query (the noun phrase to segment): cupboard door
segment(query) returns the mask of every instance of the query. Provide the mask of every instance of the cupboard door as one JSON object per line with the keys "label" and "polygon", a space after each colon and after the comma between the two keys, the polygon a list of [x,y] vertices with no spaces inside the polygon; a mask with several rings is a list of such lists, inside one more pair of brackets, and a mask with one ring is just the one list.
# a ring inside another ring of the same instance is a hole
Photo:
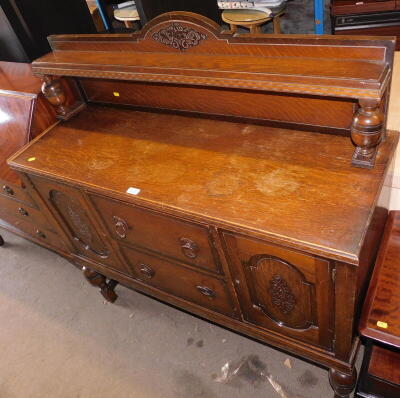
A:
{"label": "cupboard door", "polygon": [[108,246],[98,232],[85,205],[81,194],[77,189],[64,185],[34,177],[30,177],[35,187],[57,218],[70,239],[75,249],[75,254],[83,256],[122,272],[127,272],[115,257]]}
{"label": "cupboard door", "polygon": [[298,340],[332,350],[334,315],[334,293],[332,275],[333,266],[329,261],[277,246],[255,239],[251,239],[225,232],[223,236],[232,272],[235,277],[235,283],[245,321],[258,326]]}

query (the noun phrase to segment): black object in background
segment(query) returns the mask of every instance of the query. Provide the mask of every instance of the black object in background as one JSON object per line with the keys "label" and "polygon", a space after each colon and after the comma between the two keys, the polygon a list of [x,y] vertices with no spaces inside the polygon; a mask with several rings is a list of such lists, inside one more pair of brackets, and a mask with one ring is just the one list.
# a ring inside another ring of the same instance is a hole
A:
{"label": "black object in background", "polygon": [[30,62],[50,51],[50,47],[46,37],[52,34],[97,33],[94,24],[85,0],[0,0],[0,61],[23,62]]}
{"label": "black object in background", "polygon": [[142,26],[151,19],[165,12],[176,11],[188,11],[200,14],[212,19],[218,23],[222,23],[221,18],[221,10],[218,9],[217,0],[135,0],[136,6],[138,10],[142,25]]}

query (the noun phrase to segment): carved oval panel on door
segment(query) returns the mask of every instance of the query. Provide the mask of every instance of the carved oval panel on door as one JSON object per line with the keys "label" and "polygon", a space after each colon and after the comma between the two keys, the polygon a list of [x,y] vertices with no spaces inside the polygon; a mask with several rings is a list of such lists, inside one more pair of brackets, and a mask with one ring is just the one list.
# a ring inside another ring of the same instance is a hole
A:
{"label": "carved oval panel on door", "polygon": [[91,253],[101,258],[109,258],[109,251],[103,244],[92,227],[88,216],[86,212],[75,198],[71,197],[64,193],[57,190],[51,190],[49,194],[50,199],[54,206],[62,217],[66,225],[68,226],[73,239],[80,247],[84,249],[84,254]]}
{"label": "carved oval panel on door", "polygon": [[223,231],[222,235],[229,265],[235,277],[234,281],[244,320],[264,330],[272,331],[299,341],[313,344],[331,350],[334,334],[334,285],[332,275],[332,263],[325,259],[277,245],[259,239]]}
{"label": "carved oval panel on door", "polygon": [[307,282],[304,275],[293,265],[279,258],[265,254],[252,256],[245,266],[245,270],[252,301],[254,307],[280,325],[298,329],[306,329],[315,323],[313,307],[313,288],[311,284]]}

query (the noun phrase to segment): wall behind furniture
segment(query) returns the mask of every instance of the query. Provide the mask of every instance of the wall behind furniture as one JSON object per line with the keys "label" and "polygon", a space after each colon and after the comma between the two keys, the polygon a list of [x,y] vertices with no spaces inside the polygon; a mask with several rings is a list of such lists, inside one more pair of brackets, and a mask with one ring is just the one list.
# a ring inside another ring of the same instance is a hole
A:
{"label": "wall behind furniture", "polygon": [[[400,131],[400,51],[395,53],[394,67],[391,90],[391,97],[389,106],[388,121],[387,125],[389,129]],[[396,152],[393,181],[392,184],[392,190],[390,206],[391,210],[400,210],[400,144]]]}

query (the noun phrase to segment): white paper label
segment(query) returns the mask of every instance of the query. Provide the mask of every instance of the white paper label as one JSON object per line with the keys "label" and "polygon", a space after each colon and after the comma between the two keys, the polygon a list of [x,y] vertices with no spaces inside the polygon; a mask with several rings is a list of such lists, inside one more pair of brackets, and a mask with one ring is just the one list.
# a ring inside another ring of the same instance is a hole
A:
{"label": "white paper label", "polygon": [[137,195],[139,194],[141,190],[137,188],[131,187],[126,191],[126,192],[133,195]]}

